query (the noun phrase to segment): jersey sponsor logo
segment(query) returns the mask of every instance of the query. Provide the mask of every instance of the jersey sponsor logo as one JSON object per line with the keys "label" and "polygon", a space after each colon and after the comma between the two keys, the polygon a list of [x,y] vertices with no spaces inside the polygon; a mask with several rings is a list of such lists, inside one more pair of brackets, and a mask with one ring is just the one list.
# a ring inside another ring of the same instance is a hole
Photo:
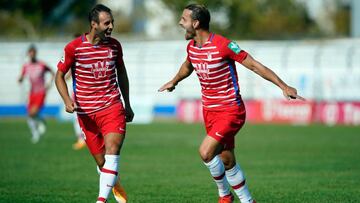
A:
{"label": "jersey sponsor logo", "polygon": [[105,62],[107,61],[99,61],[99,62],[91,64],[92,68],[91,67],[91,71],[93,74],[95,79],[98,79],[106,77],[106,72],[107,72],[109,65]]}
{"label": "jersey sponsor logo", "polygon": [[209,71],[207,66],[209,65],[206,63],[199,63],[195,65],[195,69],[200,78],[204,79],[208,79],[209,77]]}
{"label": "jersey sponsor logo", "polygon": [[241,49],[237,43],[233,41],[228,44],[228,48],[234,52],[234,53],[239,54],[241,50]]}

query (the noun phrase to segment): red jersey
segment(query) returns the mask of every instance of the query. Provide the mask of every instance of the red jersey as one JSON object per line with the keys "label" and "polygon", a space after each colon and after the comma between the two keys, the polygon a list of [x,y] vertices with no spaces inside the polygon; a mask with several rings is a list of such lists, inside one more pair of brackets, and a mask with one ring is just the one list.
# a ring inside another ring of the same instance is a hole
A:
{"label": "red jersey", "polygon": [[240,105],[242,101],[241,99],[237,73],[236,70],[235,61],[241,63],[247,56],[247,52],[243,51],[235,42],[229,40],[222,36],[212,33],[211,33],[207,42],[201,47],[197,46],[194,40],[190,41],[187,47],[187,59],[193,66],[199,79],[202,91],[202,102],[204,109],[215,110],[223,109],[231,106]]}
{"label": "red jersey", "polygon": [[29,62],[23,65],[21,75],[23,77],[27,76],[29,79],[31,86],[30,94],[37,93],[46,92],[45,83],[45,72],[50,71],[49,67],[46,66],[45,63],[38,61],[34,63],[33,62]]}
{"label": "red jersey", "polygon": [[71,67],[73,82],[73,90],[76,104],[78,108],[77,111],[78,114],[89,114],[100,110],[117,103],[121,103],[119,87],[116,78],[116,70],[118,66],[123,64],[122,52],[122,48],[120,44],[116,39],[112,38],[106,41],[101,42],[97,45],[93,45],[87,41],[85,34],[75,39],[65,46],[64,55],[58,65],[58,69],[64,73],[66,73]]}

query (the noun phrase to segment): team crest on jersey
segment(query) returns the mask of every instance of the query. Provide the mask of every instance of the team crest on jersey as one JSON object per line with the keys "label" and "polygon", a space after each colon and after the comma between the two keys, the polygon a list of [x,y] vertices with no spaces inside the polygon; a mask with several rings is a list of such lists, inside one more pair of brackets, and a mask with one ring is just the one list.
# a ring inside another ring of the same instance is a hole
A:
{"label": "team crest on jersey", "polygon": [[97,79],[101,78],[106,77],[106,73],[108,69],[109,65],[105,62],[107,61],[102,61],[101,63],[99,60],[99,62],[92,64],[91,72],[92,72],[95,78],[96,79]]}
{"label": "team crest on jersey", "polygon": [[232,50],[234,53],[239,54],[241,50],[241,49],[237,43],[233,41],[228,44],[228,48]]}
{"label": "team crest on jersey", "polygon": [[207,66],[209,65],[206,63],[199,63],[195,65],[195,68],[197,73],[201,79],[208,79],[209,77],[209,71]]}

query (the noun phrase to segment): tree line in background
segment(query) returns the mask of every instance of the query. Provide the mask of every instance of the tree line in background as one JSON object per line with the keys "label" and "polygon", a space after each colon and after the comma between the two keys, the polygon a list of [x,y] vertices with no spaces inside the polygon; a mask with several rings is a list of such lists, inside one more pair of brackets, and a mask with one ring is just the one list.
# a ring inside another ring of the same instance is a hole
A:
{"label": "tree line in background", "polygon": [[[216,32],[218,31],[228,36],[239,39],[283,39],[306,38],[333,37],[344,37],[349,36],[350,30],[350,10],[348,6],[344,6],[341,0],[335,0],[336,4],[336,10],[329,15],[334,24],[335,29],[333,33],[327,33],[321,30],[314,20],[310,18],[304,4],[295,0],[214,0],[210,1],[204,0],[199,0],[196,2],[206,5],[212,13],[212,30]],[[180,15],[187,2],[175,0],[163,0],[164,3],[172,10]],[[226,22],[222,21],[218,22],[215,16],[220,13],[225,14]]]}
{"label": "tree line in background", "polygon": [[[349,36],[350,31],[349,27],[350,23],[350,8],[338,3],[336,11],[330,16],[336,30],[332,33],[327,33],[321,30],[314,20],[311,19],[304,5],[298,1],[293,0],[199,0],[197,2],[206,5],[210,10],[212,14],[212,18],[211,27],[212,31],[221,33],[227,36],[238,39],[285,39],[331,37],[344,37]],[[79,1],[73,0],[33,0],[29,1],[19,0],[2,0],[0,3],[0,26],[4,29],[0,29],[0,36],[6,37],[25,38],[29,38],[33,39],[42,37],[72,35],[76,33],[82,33],[90,28],[87,19],[88,12],[96,2],[96,0]],[[134,31],[134,18],[127,17],[118,12],[114,12],[116,33],[130,33]],[[183,9],[189,2],[176,0],[161,0],[168,8],[174,12],[176,16],[180,16]],[[146,12],[137,12],[136,15],[144,15],[139,18],[146,19]]]}

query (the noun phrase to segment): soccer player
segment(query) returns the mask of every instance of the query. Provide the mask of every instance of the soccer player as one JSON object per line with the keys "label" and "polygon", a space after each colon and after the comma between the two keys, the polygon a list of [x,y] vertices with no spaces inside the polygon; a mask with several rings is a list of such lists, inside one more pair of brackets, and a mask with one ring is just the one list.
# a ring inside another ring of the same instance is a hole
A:
{"label": "soccer player", "polygon": [[[102,203],[106,201],[111,190],[112,190],[116,200],[121,203],[126,202],[127,197],[119,181],[118,174],[120,151],[122,145],[125,137],[126,127],[126,122],[132,121],[134,114],[131,107],[129,97],[129,85],[127,73],[124,65],[122,48],[119,42],[111,36],[114,20],[110,9],[102,4],[98,4],[89,13],[90,32],[86,33],[75,39],[66,45],[64,51],[64,55],[58,64],[58,68],[55,79],[57,88],[64,102],[66,111],[70,113],[77,112],[79,124],[87,145],[97,164],[100,176],[99,185],[99,192],[97,203]],[[73,87],[75,99],[73,100],[69,95],[65,80],[65,75],[70,69],[74,80]],[[124,106],[121,100],[121,94],[123,98]]]}
{"label": "soccer player", "polygon": [[185,36],[186,40],[190,40],[187,47],[187,57],[181,66],[174,78],[162,86],[158,91],[173,91],[178,83],[195,71],[199,79],[202,90],[202,97],[203,113],[207,135],[200,146],[199,151],[201,157],[204,163],[208,168],[218,188],[219,198],[219,203],[224,203],[233,202],[234,197],[230,190],[229,183],[242,203],[253,203],[256,201],[252,197],[246,184],[244,174],[240,166],[236,161],[234,150],[234,141],[236,133],[240,130],[244,123],[246,113],[244,104],[241,97],[238,82],[238,77],[235,68],[235,61],[278,86],[283,92],[284,96],[288,99],[304,99],[297,94],[297,90],[289,86],[284,82],[271,70],[256,60],[249,54],[240,48],[237,43],[222,36],[209,31],[210,14],[207,8],[201,5],[191,4],[184,9],[179,23],[186,31]]}
{"label": "soccer player", "polygon": [[[44,62],[37,60],[37,50],[34,45],[30,45],[27,53],[29,57],[30,61],[24,64],[22,68],[21,74],[18,80],[21,84],[26,76],[29,79],[31,86],[28,102],[27,110],[28,116],[28,125],[30,129],[32,135],[31,139],[33,143],[38,143],[40,136],[44,134],[46,130],[46,126],[44,120],[40,115],[40,111],[44,104],[47,90],[49,89],[54,79],[54,73]],[[51,76],[51,80],[46,85],[45,78],[45,74],[50,72]]]}

